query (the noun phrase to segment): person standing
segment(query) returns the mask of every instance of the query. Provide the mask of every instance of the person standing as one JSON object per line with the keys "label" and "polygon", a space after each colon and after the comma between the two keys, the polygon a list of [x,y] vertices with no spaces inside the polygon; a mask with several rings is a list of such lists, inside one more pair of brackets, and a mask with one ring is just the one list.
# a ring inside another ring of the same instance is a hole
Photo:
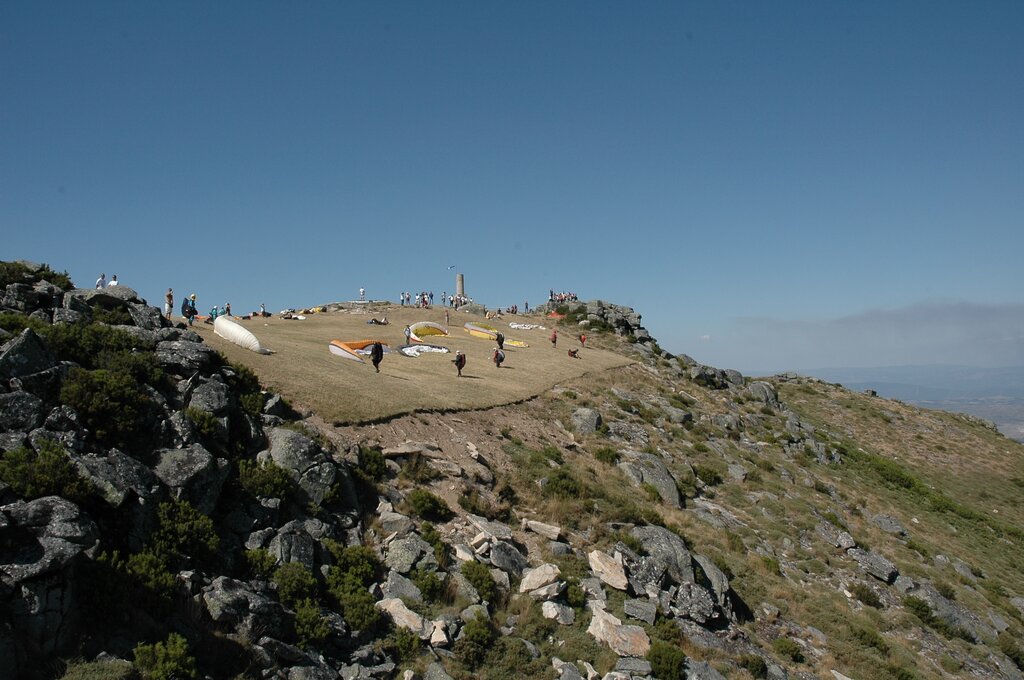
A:
{"label": "person standing", "polygon": [[550,339],[553,348],[555,348],[557,344],[557,330],[553,329],[549,339]]}
{"label": "person standing", "polygon": [[504,335],[500,331],[496,333],[496,340],[499,350],[503,350],[503,346],[505,339]]}
{"label": "person standing", "polygon": [[462,371],[466,364],[466,355],[461,352],[461,350],[457,350],[456,356],[452,361],[455,365],[457,369],[457,377],[462,377]]}
{"label": "person standing", "polygon": [[407,324],[404,329],[404,333],[406,344],[411,344],[411,336],[412,334],[410,326]]}
{"label": "person standing", "polygon": [[174,302],[174,297],[172,288],[168,288],[165,297],[164,314],[167,319],[170,320],[172,314]]}
{"label": "person standing", "polygon": [[261,302],[260,309],[260,313],[261,317],[265,317],[269,316],[266,311],[265,304]]}
{"label": "person standing", "polygon": [[360,301],[364,301],[365,299],[365,290],[362,286],[359,289],[359,297]]}
{"label": "person standing", "polygon": [[446,307],[445,310],[444,317],[445,321],[445,325],[446,327],[449,325],[450,321],[449,311]]}
{"label": "person standing", "polygon": [[579,336],[579,342],[580,340],[581,347],[585,347],[587,338],[586,334],[581,333]]}
{"label": "person standing", "polygon": [[371,362],[374,367],[376,372],[379,373],[379,366],[383,357],[383,348],[381,342],[374,342],[371,347],[370,354]]}
{"label": "person standing", "polygon": [[224,315],[230,317],[231,317],[231,307],[229,302],[226,302],[224,308]]}
{"label": "person standing", "polygon": [[96,280],[95,287],[97,289],[101,289],[106,287],[107,283],[106,276],[105,278],[105,273],[101,273],[100,277]]}

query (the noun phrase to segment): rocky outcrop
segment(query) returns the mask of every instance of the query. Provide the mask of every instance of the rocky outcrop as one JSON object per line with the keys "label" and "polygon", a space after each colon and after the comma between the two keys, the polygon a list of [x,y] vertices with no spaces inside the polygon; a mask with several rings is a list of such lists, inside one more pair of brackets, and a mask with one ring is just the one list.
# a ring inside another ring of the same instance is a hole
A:
{"label": "rocky outcrop", "polygon": [[675,479],[664,463],[659,457],[652,454],[629,451],[624,454],[626,460],[619,463],[619,467],[633,483],[639,486],[646,484],[654,487],[663,502],[672,507],[677,508],[681,506],[681,498]]}
{"label": "rocky outcrop", "polygon": [[229,471],[229,465],[227,460],[216,458],[198,443],[187,448],[167,450],[158,453],[158,463],[154,471],[156,476],[169,488],[172,497],[189,502],[201,512],[207,514],[211,513],[216,505],[223,484]]}
{"label": "rocky outcrop", "polygon": [[259,460],[269,459],[289,472],[301,490],[304,501],[318,504],[322,503],[339,477],[338,467],[315,442],[301,433],[285,428],[273,428],[268,432],[269,450],[258,455]]}

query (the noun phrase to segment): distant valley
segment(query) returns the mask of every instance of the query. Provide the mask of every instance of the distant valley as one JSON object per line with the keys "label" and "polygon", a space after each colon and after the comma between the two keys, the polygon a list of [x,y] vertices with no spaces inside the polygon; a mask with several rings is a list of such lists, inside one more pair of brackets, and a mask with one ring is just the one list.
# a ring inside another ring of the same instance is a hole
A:
{"label": "distant valley", "polygon": [[995,422],[1003,434],[1015,440],[1024,442],[1024,366],[993,368],[962,366],[930,365],[857,368],[822,368],[797,371],[802,374],[841,384],[850,389],[859,391],[873,388],[879,395],[927,408],[965,413]]}

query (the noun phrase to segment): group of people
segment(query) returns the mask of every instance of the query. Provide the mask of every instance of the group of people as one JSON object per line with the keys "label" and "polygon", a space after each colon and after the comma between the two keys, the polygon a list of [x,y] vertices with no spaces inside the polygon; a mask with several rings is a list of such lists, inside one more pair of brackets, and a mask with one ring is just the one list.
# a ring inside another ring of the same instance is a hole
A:
{"label": "group of people", "polygon": [[421,308],[427,308],[433,305],[434,294],[433,291],[422,291],[416,294],[414,300],[410,293],[406,291],[400,293],[399,297],[401,306],[413,306]]}
{"label": "group of people", "polygon": [[101,289],[111,287],[115,287],[119,285],[117,276],[115,273],[112,277],[108,283],[105,273],[101,273],[95,284],[95,289]]}
{"label": "group of people", "polygon": [[573,302],[578,301],[578,297],[576,293],[572,292],[566,292],[556,293],[553,289],[549,289],[549,302],[563,303],[566,302]]}

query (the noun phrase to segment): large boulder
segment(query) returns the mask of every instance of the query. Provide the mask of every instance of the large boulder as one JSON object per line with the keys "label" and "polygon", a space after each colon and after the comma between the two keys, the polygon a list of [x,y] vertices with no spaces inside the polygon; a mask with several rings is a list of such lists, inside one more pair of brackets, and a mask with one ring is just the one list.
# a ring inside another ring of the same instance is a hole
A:
{"label": "large boulder", "polygon": [[199,444],[194,444],[186,448],[164,450],[157,453],[159,461],[155,469],[155,474],[169,489],[174,498],[187,501],[203,514],[211,514],[219,498],[222,486],[229,472],[229,465],[227,460],[216,458]]}
{"label": "large boulder", "polygon": [[57,359],[43,339],[30,328],[26,328],[18,335],[0,347],[0,381],[6,381],[10,379],[30,375],[51,368],[57,364]]}
{"label": "large boulder", "polygon": [[113,508],[120,508],[132,494],[143,499],[148,499],[158,496],[160,489],[158,477],[145,465],[116,449],[111,449],[105,454],[88,453],[79,455],[72,455],[72,461],[76,466],[80,475],[95,487],[104,501]]}
{"label": "large boulder", "polygon": [[502,541],[493,541],[490,553],[490,560],[493,566],[511,575],[519,576],[528,565],[528,561],[512,544]]}
{"label": "large boulder", "polygon": [[650,639],[642,627],[634,625],[623,625],[620,620],[599,606],[591,605],[593,616],[587,631],[591,635],[599,642],[606,643],[618,656],[644,657],[650,649]]}
{"label": "large boulder", "polygon": [[143,329],[154,331],[160,329],[165,321],[160,310],[156,307],[135,303],[128,303],[127,308],[129,313],[136,326]]}
{"label": "large boulder", "polygon": [[384,562],[388,567],[403,574],[409,573],[425,554],[433,555],[433,548],[418,535],[414,534],[395,540],[388,547]]}
{"label": "large boulder", "polygon": [[36,428],[42,423],[45,415],[45,407],[43,401],[38,397],[28,392],[22,391],[17,391],[0,394],[0,432],[14,431],[27,432]]}
{"label": "large boulder", "polygon": [[631,530],[631,534],[634,538],[638,539],[649,557],[664,563],[668,576],[677,584],[693,582],[694,578],[691,553],[687,548],[684,540],[676,534],[660,526],[649,525],[636,527]]}
{"label": "large boulder", "polygon": [[202,343],[183,340],[159,342],[156,347],[156,359],[166,369],[178,375],[189,376],[202,369],[212,366],[217,359],[217,351]]}
{"label": "large boulder", "polygon": [[0,579],[9,587],[34,578],[61,571],[82,552],[93,552],[98,545],[98,530],[94,522],[73,503],[57,496],[49,496],[27,502],[21,501],[0,507],[7,526],[2,529],[5,543],[9,541],[0,555]]}
{"label": "large boulder", "polygon": [[648,453],[640,453],[631,451],[625,453],[626,460],[619,463],[619,467],[634,484],[638,486],[645,484],[653,486],[657,491],[662,500],[671,507],[679,508],[681,504],[681,498],[676,484],[676,480],[659,457]]}
{"label": "large boulder", "polygon": [[519,588],[519,593],[526,593],[549,585],[557,582],[560,576],[560,570],[558,566],[550,563],[545,563],[533,569],[529,569],[524,572]]}
{"label": "large boulder", "polygon": [[571,418],[573,427],[579,434],[590,434],[595,432],[601,426],[602,418],[597,410],[589,408],[579,408],[574,411]]}
{"label": "large boulder", "polygon": [[853,558],[864,571],[870,575],[888,584],[892,584],[899,575],[897,567],[890,561],[877,553],[857,548],[852,548],[847,551],[847,555]]}
{"label": "large boulder", "polygon": [[616,552],[615,558],[597,549],[588,554],[589,565],[599,579],[611,587],[624,591],[629,587],[629,582],[626,576],[621,555]]}
{"label": "large boulder", "polygon": [[399,598],[387,598],[377,602],[375,606],[389,617],[396,627],[403,628],[412,632],[422,639],[427,641],[433,631],[433,626],[431,622],[410,609]]}
{"label": "large boulder", "polygon": [[717,606],[732,619],[732,609],[730,597],[730,585],[727,577],[709,557],[693,553],[693,558],[699,565],[704,577],[704,583],[714,594]]}
{"label": "large boulder", "polygon": [[753,398],[769,407],[778,410],[780,406],[777,392],[771,384],[761,381],[754,381],[748,387],[748,391]]}
{"label": "large boulder", "polygon": [[286,615],[282,606],[272,599],[254,592],[246,583],[224,576],[217,576],[202,593],[202,599],[211,618],[217,624],[230,626],[239,633],[252,639],[262,634],[280,636],[285,634]]}
{"label": "large boulder", "polygon": [[262,461],[268,458],[287,471],[300,488],[303,501],[319,505],[329,493],[339,474],[337,466],[313,440],[298,432],[285,428],[272,428],[268,435],[269,449],[259,454],[258,459]]}

